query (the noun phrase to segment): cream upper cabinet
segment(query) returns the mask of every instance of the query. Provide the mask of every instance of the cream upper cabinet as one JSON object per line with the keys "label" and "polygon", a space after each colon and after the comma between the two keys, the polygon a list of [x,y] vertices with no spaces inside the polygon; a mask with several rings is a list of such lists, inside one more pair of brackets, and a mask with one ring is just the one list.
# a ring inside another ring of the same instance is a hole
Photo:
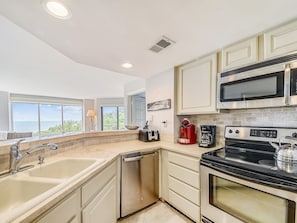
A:
{"label": "cream upper cabinet", "polygon": [[297,51],[297,21],[292,22],[270,30],[264,33],[264,59],[267,59],[285,55],[292,52]]}
{"label": "cream upper cabinet", "polygon": [[196,114],[217,113],[216,104],[216,85],[217,63],[217,54],[212,54],[182,66],[177,67],[176,79],[177,83],[177,115]]}
{"label": "cream upper cabinet", "polygon": [[259,55],[258,42],[258,37],[254,37],[234,44],[228,47],[223,48],[221,57],[222,59],[221,63],[222,65],[222,69],[223,71],[232,69],[233,68],[258,62]]}

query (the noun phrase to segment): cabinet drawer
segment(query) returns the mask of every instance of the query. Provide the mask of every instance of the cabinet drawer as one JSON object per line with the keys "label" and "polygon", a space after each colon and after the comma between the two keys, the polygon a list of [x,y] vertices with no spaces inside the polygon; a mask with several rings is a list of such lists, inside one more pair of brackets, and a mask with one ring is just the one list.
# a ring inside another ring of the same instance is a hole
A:
{"label": "cabinet drawer", "polygon": [[200,222],[200,207],[185,199],[173,191],[171,190],[169,190],[169,203],[170,203],[179,210],[186,215],[196,222]]}
{"label": "cabinet drawer", "polygon": [[199,173],[193,171],[182,167],[172,163],[169,163],[168,168],[168,173],[169,175],[174,177],[198,189],[200,188],[200,178]]}
{"label": "cabinet drawer", "polygon": [[116,175],[116,162],[114,162],[111,164],[96,176],[89,181],[84,185],[82,187],[82,205],[84,206],[89,200],[93,199],[96,195],[110,180],[110,179]]}
{"label": "cabinet drawer", "polygon": [[179,154],[169,152],[168,155],[168,161],[171,163],[173,163],[184,167],[194,171],[199,172],[199,159]]}
{"label": "cabinet drawer", "polygon": [[173,191],[190,201],[197,205],[200,205],[200,191],[197,189],[178,180],[172,177],[169,177],[169,189]]}

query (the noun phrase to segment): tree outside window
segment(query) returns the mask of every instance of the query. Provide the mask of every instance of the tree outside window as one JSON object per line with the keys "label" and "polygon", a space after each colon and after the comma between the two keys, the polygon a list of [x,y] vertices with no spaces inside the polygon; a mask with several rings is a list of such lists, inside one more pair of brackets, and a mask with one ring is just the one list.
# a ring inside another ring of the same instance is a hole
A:
{"label": "tree outside window", "polygon": [[82,131],[82,106],[78,105],[64,105],[63,108],[63,126],[64,132],[77,132]]}

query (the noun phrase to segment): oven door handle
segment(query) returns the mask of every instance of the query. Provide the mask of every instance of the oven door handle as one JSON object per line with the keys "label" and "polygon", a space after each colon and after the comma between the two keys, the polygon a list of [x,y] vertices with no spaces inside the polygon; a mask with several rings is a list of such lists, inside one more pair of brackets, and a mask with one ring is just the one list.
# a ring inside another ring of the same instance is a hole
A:
{"label": "oven door handle", "polygon": [[262,184],[281,189],[285,189],[296,192],[297,191],[297,187],[296,185],[284,180],[278,179],[265,175],[257,173],[254,173],[250,171],[246,170],[241,170],[237,168],[233,167],[229,167],[225,165],[221,164],[217,165],[218,164],[203,162],[202,160],[201,165],[207,166],[215,170],[246,180],[253,182]]}

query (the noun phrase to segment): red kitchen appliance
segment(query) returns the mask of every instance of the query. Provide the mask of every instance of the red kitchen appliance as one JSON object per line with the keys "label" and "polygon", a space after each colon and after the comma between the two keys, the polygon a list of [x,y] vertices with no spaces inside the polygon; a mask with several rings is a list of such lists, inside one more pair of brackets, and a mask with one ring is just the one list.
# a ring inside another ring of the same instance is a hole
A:
{"label": "red kitchen appliance", "polygon": [[195,144],[196,142],[196,138],[195,125],[190,123],[190,122],[187,118],[183,119],[180,129],[180,138],[178,140],[179,143],[182,144]]}

